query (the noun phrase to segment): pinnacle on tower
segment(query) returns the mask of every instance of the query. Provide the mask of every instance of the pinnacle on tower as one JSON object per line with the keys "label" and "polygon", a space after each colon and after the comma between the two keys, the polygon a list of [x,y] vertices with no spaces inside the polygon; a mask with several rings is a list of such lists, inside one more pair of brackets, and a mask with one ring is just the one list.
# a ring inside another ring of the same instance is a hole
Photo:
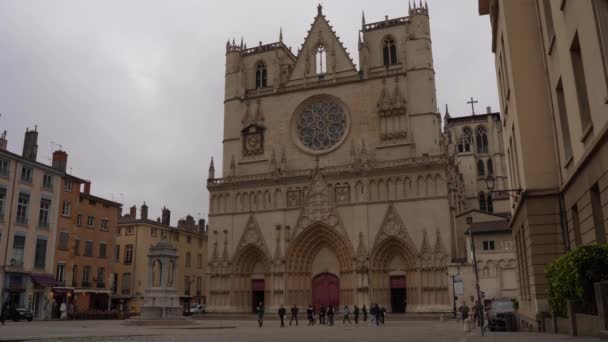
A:
{"label": "pinnacle on tower", "polygon": [[322,5],[319,3],[317,7],[318,12],[318,16],[322,16],[323,15],[322,10]]}
{"label": "pinnacle on tower", "polygon": [[364,27],[366,23],[365,14],[363,10],[362,12],[362,27]]}
{"label": "pinnacle on tower", "polygon": [[214,179],[215,177],[215,171],[213,157],[211,157],[210,166],[209,165],[208,175],[208,179]]}
{"label": "pinnacle on tower", "polygon": [[279,40],[279,42],[283,42],[283,37],[282,26],[280,29]]}

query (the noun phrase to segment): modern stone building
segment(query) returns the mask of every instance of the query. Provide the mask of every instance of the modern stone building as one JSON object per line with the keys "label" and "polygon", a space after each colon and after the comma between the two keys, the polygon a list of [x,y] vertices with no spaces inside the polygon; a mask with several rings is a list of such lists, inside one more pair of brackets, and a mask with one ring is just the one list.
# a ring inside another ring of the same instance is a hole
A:
{"label": "modern stone building", "polygon": [[446,272],[457,252],[457,240],[466,238],[456,235],[455,215],[466,210],[462,180],[455,162],[455,146],[442,136],[441,119],[437,109],[428,7],[411,7],[408,16],[367,23],[364,16],[359,34],[359,62],[356,66],[320,7],[302,46],[295,51],[285,45],[280,34],[278,42],[251,47],[231,41],[226,44],[226,72],[222,176],[216,174],[212,162],[207,185],[210,194],[209,311],[249,312],[262,300],[271,311],[282,305],[344,305],[377,303],[394,312],[411,311],[451,311],[451,284]]}
{"label": "modern stone building", "polygon": [[[74,304],[74,311],[81,312],[109,310],[112,284],[112,269],[115,234],[122,206],[121,204],[91,194],[91,182],[87,181],[66,173],[62,179],[61,188],[60,202],[55,258],[55,278],[59,284],[53,288],[54,300],[57,304],[53,316],[59,318],[59,305],[64,302]],[[65,151],[58,150],[53,153],[53,167],[58,170],[66,172],[68,155]]]}
{"label": "modern stone building", "polygon": [[515,237],[521,295],[519,312],[525,326],[536,327],[539,313],[550,311],[547,299],[547,287],[544,269],[547,264],[571,248],[584,244],[607,243],[608,197],[608,69],[608,0],[573,1],[551,0],[479,0],[479,13],[491,17],[492,48],[495,58],[501,108],[510,187],[522,190],[521,195],[511,199],[512,215],[511,226]]}
{"label": "modern stone building", "polygon": [[51,287],[55,285],[53,264],[55,239],[57,229],[61,179],[63,172],[37,161],[38,133],[36,129],[26,131],[22,156],[7,151],[6,130],[0,138],[0,298],[3,304],[7,302],[13,306],[32,310],[35,318],[44,318],[49,309],[47,304],[51,295]]}
{"label": "modern stone building", "polygon": [[130,212],[119,219],[118,227],[115,232],[116,238],[113,253],[113,285],[112,306],[139,313],[144,300],[144,290],[148,287],[149,278],[148,255],[150,248],[162,240],[167,242],[177,250],[177,264],[173,264],[176,270],[168,270],[168,274],[176,274],[175,278],[168,279],[167,287],[176,288],[185,311],[193,303],[206,304],[207,266],[207,234],[205,220],[201,219],[197,224],[191,216],[178,221],[177,227],[171,225],[170,210],[163,208],[162,217],[155,220],[148,219],[148,206],[144,203],[140,210],[140,218],[136,217],[136,206],[131,207]]}

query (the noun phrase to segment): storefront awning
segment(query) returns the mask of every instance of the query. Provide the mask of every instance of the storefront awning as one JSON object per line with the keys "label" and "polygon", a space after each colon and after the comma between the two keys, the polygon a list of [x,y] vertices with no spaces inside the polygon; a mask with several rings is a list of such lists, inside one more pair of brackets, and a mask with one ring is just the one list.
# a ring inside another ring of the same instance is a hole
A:
{"label": "storefront awning", "polygon": [[39,274],[32,274],[31,277],[32,281],[36,283],[38,285],[44,287],[55,287],[60,285],[60,283],[54,279],[55,278],[51,275]]}

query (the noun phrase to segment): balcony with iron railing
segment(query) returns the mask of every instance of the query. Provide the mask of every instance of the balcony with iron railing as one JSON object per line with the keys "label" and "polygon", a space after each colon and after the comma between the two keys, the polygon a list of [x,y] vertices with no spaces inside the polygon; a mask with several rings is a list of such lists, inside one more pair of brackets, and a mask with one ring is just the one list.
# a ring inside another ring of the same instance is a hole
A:
{"label": "balcony with iron railing", "polygon": [[90,288],[91,286],[91,282],[89,281],[83,281],[81,285],[82,288]]}

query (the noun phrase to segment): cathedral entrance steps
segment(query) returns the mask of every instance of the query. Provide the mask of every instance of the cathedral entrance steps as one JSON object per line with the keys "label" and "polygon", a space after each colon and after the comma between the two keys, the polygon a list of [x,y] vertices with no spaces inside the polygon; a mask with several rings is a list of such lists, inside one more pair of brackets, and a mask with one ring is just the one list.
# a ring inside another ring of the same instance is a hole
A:
{"label": "cathedral entrance steps", "polygon": [[[257,315],[248,313],[207,313],[203,314],[196,314],[192,316],[192,320],[226,320],[230,321],[245,320],[249,320],[253,321],[257,320]],[[439,321],[442,314],[440,313],[394,313],[396,314],[388,313],[386,320],[389,321]],[[279,318],[276,312],[271,312],[273,313],[266,312],[264,319],[272,321],[279,320]],[[306,320],[306,313],[299,312],[298,318],[301,322]],[[446,319],[451,318],[451,314],[442,313]],[[342,317],[340,313],[337,313],[335,317],[341,319]],[[289,312],[284,319],[289,320]],[[353,320],[353,314],[349,317]],[[363,319],[361,315],[359,319]]]}

